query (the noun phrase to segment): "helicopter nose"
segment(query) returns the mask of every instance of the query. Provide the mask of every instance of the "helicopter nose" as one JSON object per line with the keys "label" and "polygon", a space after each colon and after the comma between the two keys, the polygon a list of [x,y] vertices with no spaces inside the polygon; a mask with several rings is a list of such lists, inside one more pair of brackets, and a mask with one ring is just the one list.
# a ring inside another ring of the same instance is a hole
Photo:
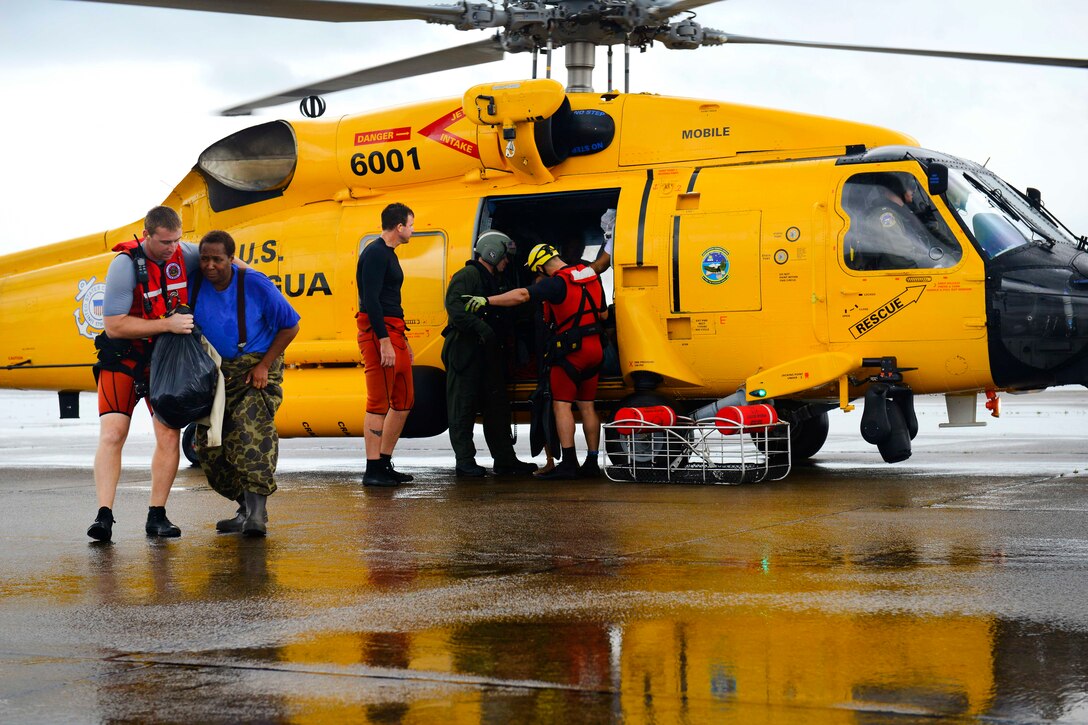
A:
{"label": "helicopter nose", "polygon": [[997,257],[991,266],[988,283],[991,368],[995,381],[1003,387],[1026,388],[1068,384],[1088,385],[1088,253],[1067,245],[1058,244],[1051,248],[1035,246]]}
{"label": "helicopter nose", "polygon": [[994,381],[1004,388],[1020,389],[1043,388],[1050,385],[1088,384],[1088,253],[1075,247],[1060,244],[1050,247],[1035,245],[996,257],[989,263],[987,288],[990,370]]}

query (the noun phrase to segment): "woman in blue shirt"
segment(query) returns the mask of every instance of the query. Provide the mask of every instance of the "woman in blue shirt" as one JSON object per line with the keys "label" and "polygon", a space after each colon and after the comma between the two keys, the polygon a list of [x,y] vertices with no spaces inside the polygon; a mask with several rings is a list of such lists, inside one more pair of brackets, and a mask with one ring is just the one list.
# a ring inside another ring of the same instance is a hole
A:
{"label": "woman in blue shirt", "polygon": [[283,352],[298,333],[300,317],[267,277],[254,269],[242,270],[234,266],[235,241],[226,231],[211,231],[199,243],[201,277],[195,279],[189,296],[197,326],[222,358],[221,368],[225,383],[226,402],[221,447],[207,446],[207,428],[199,425],[193,443],[212,489],[239,504],[235,517],[217,522],[216,529],[222,533],[242,533],[248,536],[265,536],[267,523],[266,500],[276,489],[274,478],[278,457],[278,439],[273,416],[282,402]]}

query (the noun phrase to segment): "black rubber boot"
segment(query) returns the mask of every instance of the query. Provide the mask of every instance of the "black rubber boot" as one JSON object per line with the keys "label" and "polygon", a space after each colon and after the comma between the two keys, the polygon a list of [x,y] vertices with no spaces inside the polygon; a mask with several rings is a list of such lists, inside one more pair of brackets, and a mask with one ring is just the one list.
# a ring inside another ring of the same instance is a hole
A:
{"label": "black rubber boot", "polygon": [[236,500],[239,506],[234,517],[217,521],[216,526],[216,531],[220,533],[238,533],[242,532],[247,513],[247,506],[244,496],[241,496]]}
{"label": "black rubber boot", "polygon": [[380,459],[385,465],[386,472],[394,478],[400,484],[408,483],[414,480],[414,476],[404,473],[398,471],[393,468],[390,455],[380,454]]}
{"label": "black rubber boot", "polygon": [[150,537],[165,537],[169,538],[182,536],[179,528],[172,523],[166,516],[165,507],[157,507],[151,506],[149,508],[147,521],[145,527],[146,534]]}
{"label": "black rubber boot", "polygon": [[99,510],[95,520],[87,531],[88,536],[98,541],[107,542],[111,541],[112,535],[112,526],[115,521],[110,508],[103,506]]}
{"label": "black rubber boot", "polygon": [[601,469],[600,469],[597,456],[591,456],[586,458],[586,459],[579,469],[579,478],[597,478],[601,477],[602,473]]}
{"label": "black rubber boot", "polygon": [[561,460],[552,471],[536,476],[541,480],[572,480],[579,478],[579,468],[576,455],[574,453],[574,449],[570,449],[569,454],[565,448],[564,453]]}
{"label": "black rubber boot", "polygon": [[267,532],[266,523],[267,525],[266,495],[247,492],[243,493],[247,512],[242,529],[243,535],[249,537],[264,537]]}
{"label": "black rubber boot", "polygon": [[381,460],[371,460],[367,459],[366,468],[363,479],[363,485],[368,486],[392,487],[401,484],[386,468]]}
{"label": "black rubber boot", "polygon": [[560,461],[556,467],[548,473],[540,474],[537,478],[541,480],[572,480],[579,477],[579,467],[575,448],[562,448],[562,456]]}

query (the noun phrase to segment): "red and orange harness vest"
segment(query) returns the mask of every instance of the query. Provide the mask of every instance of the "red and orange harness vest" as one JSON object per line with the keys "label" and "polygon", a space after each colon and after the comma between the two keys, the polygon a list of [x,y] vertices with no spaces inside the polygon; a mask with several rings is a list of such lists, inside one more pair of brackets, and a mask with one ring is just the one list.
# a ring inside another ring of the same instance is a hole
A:
{"label": "red and orange harness vest", "polygon": [[590,336],[600,337],[602,330],[602,314],[606,308],[603,287],[597,274],[592,268],[582,264],[566,266],[553,275],[564,282],[567,292],[560,303],[543,302],[544,315],[552,330],[552,336],[546,347],[545,362],[548,366],[559,365],[565,369],[573,380],[588,378],[597,373],[599,365],[588,370],[576,371],[566,360],[567,356],[582,348],[583,338]]}
{"label": "red and orange harness vest", "polygon": [[[136,278],[132,303],[128,314],[146,319],[156,319],[164,317],[175,308],[188,303],[188,280],[183,250],[180,244],[172,256],[163,264],[149,263],[139,240],[135,239],[119,243],[112,250],[127,255],[133,260]],[[96,370],[104,369],[127,373],[139,379],[144,377],[153,339],[112,340],[103,332],[94,341],[99,352]]]}

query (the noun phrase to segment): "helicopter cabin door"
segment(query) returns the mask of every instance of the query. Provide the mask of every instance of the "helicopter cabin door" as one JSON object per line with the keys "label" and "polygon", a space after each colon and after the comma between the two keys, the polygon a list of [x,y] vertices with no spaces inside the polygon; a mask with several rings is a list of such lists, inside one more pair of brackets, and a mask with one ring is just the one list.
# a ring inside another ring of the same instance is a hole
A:
{"label": "helicopter cabin door", "polygon": [[679,313],[736,312],[761,310],[760,257],[759,253],[761,216],[760,211],[731,211],[724,212],[683,214],[673,217],[671,274],[672,286],[672,312]]}
{"label": "helicopter cabin door", "polygon": [[[954,234],[947,219],[912,172],[893,170],[887,171],[855,170],[838,185],[839,193],[833,206],[843,221],[833,258],[828,260],[828,308],[830,342],[857,344],[879,356],[885,348],[905,350],[903,344],[920,346],[911,356],[933,349],[932,341],[981,340],[985,332],[984,310],[980,308],[984,278],[979,257]],[[900,360],[903,365],[917,364],[916,360]]]}

